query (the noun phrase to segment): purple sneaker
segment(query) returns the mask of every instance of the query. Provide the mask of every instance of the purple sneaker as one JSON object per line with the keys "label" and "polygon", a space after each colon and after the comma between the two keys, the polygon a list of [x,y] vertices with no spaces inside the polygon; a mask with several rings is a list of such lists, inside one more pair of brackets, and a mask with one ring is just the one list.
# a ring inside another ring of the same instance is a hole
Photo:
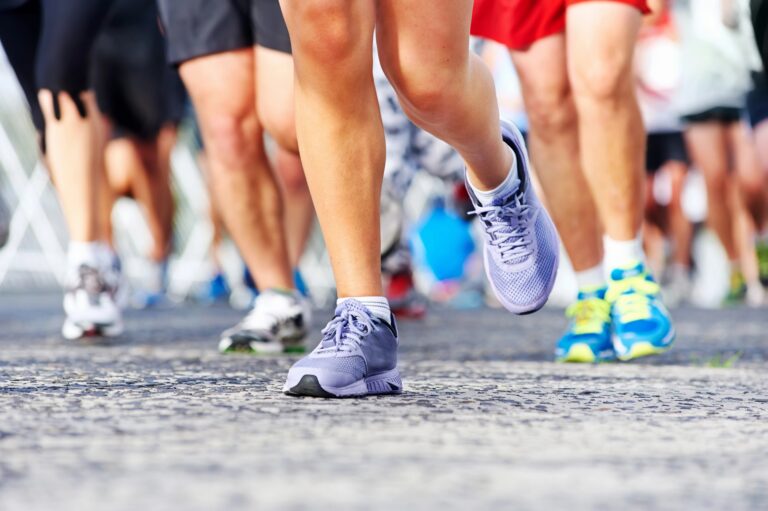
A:
{"label": "purple sneaker", "polygon": [[522,135],[512,123],[502,121],[502,133],[504,140],[512,149],[515,155],[520,183],[517,190],[505,197],[498,198],[491,206],[482,206],[467,182],[467,189],[477,214],[484,226],[484,258],[486,273],[494,293],[502,305],[511,312],[518,314],[532,313],[544,306],[553,287],[558,268],[559,246],[557,232],[550,217],[537,198],[529,177],[529,160]]}
{"label": "purple sneaker", "polygon": [[372,315],[364,305],[355,300],[346,300],[335,310],[335,316],[322,331],[323,339],[311,353],[293,365],[289,371],[283,390],[288,395],[320,397],[328,398],[360,396],[378,394],[398,394],[402,392],[402,382],[397,366],[397,354],[398,340],[394,317],[389,324]]}

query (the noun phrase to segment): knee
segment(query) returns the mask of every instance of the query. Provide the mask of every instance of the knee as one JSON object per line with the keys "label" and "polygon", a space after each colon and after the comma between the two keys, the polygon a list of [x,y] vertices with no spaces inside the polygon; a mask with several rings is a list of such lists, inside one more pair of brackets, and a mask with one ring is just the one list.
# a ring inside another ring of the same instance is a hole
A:
{"label": "knee", "polygon": [[537,136],[546,140],[564,133],[576,133],[577,125],[577,118],[569,88],[567,86],[555,88],[540,88],[528,94],[526,101],[526,110],[531,127],[537,131]]}
{"label": "knee", "polygon": [[279,148],[294,154],[298,154],[298,146],[295,122],[295,115],[291,112],[284,112],[279,109],[273,109],[267,106],[259,106],[259,119],[262,124],[263,128],[275,142]]}
{"label": "knee", "polygon": [[221,112],[210,115],[204,119],[203,128],[205,147],[210,159],[219,164],[212,166],[233,171],[244,169],[250,169],[254,154],[258,147],[262,146],[261,138],[262,134],[255,113],[251,111],[243,112]]}
{"label": "knee", "polygon": [[586,65],[578,66],[572,71],[571,80],[577,103],[616,103],[624,100],[633,93],[631,66],[623,58],[612,56],[607,56],[593,60]]}
{"label": "knee", "polygon": [[388,70],[387,74],[405,111],[409,116],[428,121],[432,120],[458,101],[462,92],[459,82],[466,74],[452,66],[430,67],[417,62],[411,67],[403,64],[394,72]]}
{"label": "knee", "polygon": [[297,196],[309,193],[308,186],[301,162],[298,155],[280,149],[277,154],[277,166],[280,172],[281,180],[285,189],[291,197],[295,198]]}
{"label": "knee", "polygon": [[349,2],[345,0],[301,0],[284,4],[286,18],[290,25],[297,28],[291,31],[291,40],[293,51],[298,59],[311,60],[319,64],[324,64],[336,66],[350,58],[359,49],[358,40],[362,30],[355,21],[354,10],[359,7],[357,2]]}

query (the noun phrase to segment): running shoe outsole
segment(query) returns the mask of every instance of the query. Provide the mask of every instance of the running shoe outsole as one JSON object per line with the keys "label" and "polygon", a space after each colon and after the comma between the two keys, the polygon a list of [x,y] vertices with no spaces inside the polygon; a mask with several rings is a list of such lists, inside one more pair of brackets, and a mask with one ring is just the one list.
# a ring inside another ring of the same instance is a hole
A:
{"label": "running shoe outsole", "polygon": [[[663,343],[663,346],[655,346],[649,341],[641,341],[633,343],[626,354],[618,354],[620,350],[617,350],[617,356],[618,360],[625,362],[644,357],[663,354],[671,348],[676,338],[676,333],[674,329],[672,329],[667,336]],[[621,342],[614,335],[614,346]]]}
{"label": "running shoe outsole", "polygon": [[120,336],[124,330],[122,323],[102,324],[93,323],[83,324],[66,320],[62,327],[61,333],[63,338],[70,341],[87,338],[110,338]]}
{"label": "running shoe outsole", "polygon": [[585,343],[574,343],[569,349],[565,356],[556,358],[556,362],[561,363],[599,363],[612,362],[616,360],[616,356],[612,353],[609,357],[607,354],[601,355],[596,353]]}
{"label": "running shoe outsole", "polygon": [[308,374],[303,375],[298,382],[294,383],[287,382],[283,390],[286,395],[328,398],[359,397],[369,395],[402,394],[403,386],[399,370],[395,369],[359,380],[345,387],[337,388],[324,388],[320,383],[316,375]]}

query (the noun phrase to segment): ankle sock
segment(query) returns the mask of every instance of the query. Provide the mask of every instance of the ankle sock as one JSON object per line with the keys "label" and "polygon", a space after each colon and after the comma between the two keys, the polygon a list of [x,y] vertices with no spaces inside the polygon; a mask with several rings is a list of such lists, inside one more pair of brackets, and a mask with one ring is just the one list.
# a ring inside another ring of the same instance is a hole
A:
{"label": "ankle sock", "polygon": [[591,268],[584,270],[575,272],[575,276],[579,292],[589,292],[606,286],[606,280],[604,268],[602,262]]}
{"label": "ankle sock", "polygon": [[619,268],[635,265],[639,262],[644,263],[645,257],[642,244],[642,239],[639,234],[633,239],[624,241],[613,239],[606,235],[604,238],[605,264],[610,271]]}
{"label": "ankle sock", "polygon": [[101,268],[102,254],[101,242],[82,242],[70,241],[68,245],[67,257],[68,261],[67,264],[72,269],[76,269],[82,265],[86,265],[95,268]]}
{"label": "ankle sock", "polygon": [[487,191],[481,190],[474,186],[469,179],[467,181],[472,191],[475,195],[482,206],[488,206],[492,204],[494,199],[507,196],[513,192],[518,188],[520,181],[517,169],[517,163],[514,158],[509,172],[504,181],[495,188]]}
{"label": "ankle sock", "polygon": [[391,311],[387,298],[382,296],[366,296],[364,297],[355,297],[341,298],[337,299],[337,306],[341,305],[344,301],[351,299],[357,300],[362,304],[376,317],[388,323],[388,325],[391,321]]}

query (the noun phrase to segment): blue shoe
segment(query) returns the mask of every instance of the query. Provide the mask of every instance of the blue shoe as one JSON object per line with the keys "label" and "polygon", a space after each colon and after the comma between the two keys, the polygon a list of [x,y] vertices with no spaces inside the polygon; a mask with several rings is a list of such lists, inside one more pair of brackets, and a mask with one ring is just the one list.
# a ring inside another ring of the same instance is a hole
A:
{"label": "blue shoe", "polygon": [[602,287],[590,292],[579,292],[577,301],[568,307],[566,314],[571,320],[568,330],[562,338],[558,341],[555,352],[557,362],[597,363],[615,360],[616,356],[611,339],[611,326],[610,305],[605,299],[607,288]]}
{"label": "blue shoe", "polygon": [[502,121],[502,133],[504,140],[512,149],[515,155],[520,182],[519,188],[507,196],[499,198],[490,206],[482,206],[467,182],[467,189],[475,209],[474,213],[480,218],[484,228],[484,258],[486,273],[492,289],[501,304],[510,311],[517,314],[532,313],[544,306],[553,287],[558,268],[559,248],[558,236],[554,224],[536,196],[529,175],[529,161],[522,135],[512,124]]}
{"label": "blue shoe", "polygon": [[391,318],[391,325],[372,315],[366,307],[356,300],[346,300],[336,309],[334,317],[322,331],[323,339],[311,353],[293,365],[289,371],[283,391],[290,395],[332,398],[384,394],[397,394],[402,392],[402,382],[397,366],[397,356],[398,340],[394,317]]}
{"label": "blue shoe", "polygon": [[641,262],[637,264],[612,270],[606,298],[611,305],[611,312],[613,335],[613,344],[619,360],[626,361],[645,356],[663,353],[669,349],[675,338],[675,332],[669,313],[662,303],[660,297],[660,288]]}

